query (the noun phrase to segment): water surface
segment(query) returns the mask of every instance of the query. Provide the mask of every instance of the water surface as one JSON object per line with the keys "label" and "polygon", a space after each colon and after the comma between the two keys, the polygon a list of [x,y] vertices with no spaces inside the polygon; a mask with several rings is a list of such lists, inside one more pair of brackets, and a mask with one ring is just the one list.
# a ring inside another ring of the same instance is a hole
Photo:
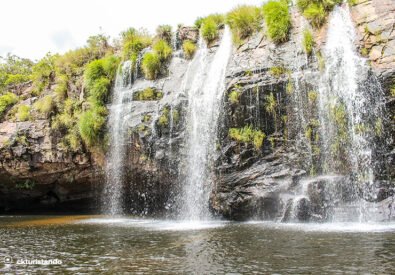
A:
{"label": "water surface", "polygon": [[[114,218],[78,216],[71,217],[9,216],[0,218],[0,272],[57,272],[61,273],[88,272],[106,272],[111,273],[125,271],[136,273],[216,274],[225,273],[239,274],[244,273],[341,273],[382,273],[389,274],[395,272],[395,223],[371,224],[346,223],[342,224],[280,224],[268,222],[256,222],[238,223],[221,221],[215,222],[181,222],[125,218]],[[33,265],[15,264],[19,259],[58,259],[62,261],[62,265]],[[7,256],[12,258],[12,264],[5,264],[3,259]]]}

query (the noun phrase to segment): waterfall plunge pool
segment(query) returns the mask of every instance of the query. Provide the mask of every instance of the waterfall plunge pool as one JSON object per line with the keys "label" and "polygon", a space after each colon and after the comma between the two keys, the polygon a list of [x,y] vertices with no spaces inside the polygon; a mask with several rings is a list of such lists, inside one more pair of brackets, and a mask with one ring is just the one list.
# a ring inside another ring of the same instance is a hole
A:
{"label": "waterfall plunge pool", "polygon": [[[327,273],[393,273],[395,269],[395,223],[329,223],[317,224],[281,223],[254,221],[247,222],[211,221],[199,222],[141,219],[130,217],[80,216],[1,216],[0,221],[0,233],[2,245],[0,249],[0,273],[37,272],[82,273],[105,272],[109,273],[126,272],[145,274],[162,273],[170,274],[274,273],[316,273],[320,271]],[[61,259],[61,265],[16,264],[19,260]],[[11,259],[11,263],[5,263],[4,258]]]}

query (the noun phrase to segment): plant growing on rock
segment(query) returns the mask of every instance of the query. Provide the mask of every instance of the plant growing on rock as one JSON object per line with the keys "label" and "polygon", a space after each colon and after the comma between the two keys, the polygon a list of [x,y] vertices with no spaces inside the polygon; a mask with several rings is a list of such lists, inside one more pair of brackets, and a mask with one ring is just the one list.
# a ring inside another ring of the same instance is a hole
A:
{"label": "plant growing on rock", "polygon": [[172,27],[169,25],[161,25],[157,27],[156,32],[156,36],[158,39],[163,40],[170,44],[171,44],[172,36]]}
{"label": "plant growing on rock", "polygon": [[105,124],[105,117],[107,114],[107,110],[103,107],[98,107],[96,106],[83,113],[82,114],[79,119],[78,126],[81,137],[86,144],[91,147],[97,145],[100,139],[100,137],[103,133],[103,128]]}
{"label": "plant growing on rock", "polygon": [[7,109],[13,105],[18,102],[18,98],[15,94],[11,93],[8,92],[0,96],[0,118],[1,118]]}
{"label": "plant growing on rock", "polygon": [[303,38],[302,43],[304,52],[308,55],[311,55],[313,48],[315,44],[312,32],[310,30],[306,29],[305,29],[303,33]]}
{"label": "plant growing on rock", "polygon": [[260,8],[253,6],[242,5],[235,8],[228,13],[226,17],[226,21],[233,33],[234,40],[239,41],[248,37],[260,29],[262,21],[262,13]]}
{"label": "plant growing on rock", "polygon": [[183,49],[184,55],[186,59],[192,59],[197,49],[196,44],[190,40],[185,40],[183,43],[182,47]]}
{"label": "plant growing on rock", "polygon": [[165,40],[159,40],[153,45],[153,49],[154,51],[158,56],[161,62],[168,60],[169,56],[170,58],[172,53],[172,49],[169,45]]}
{"label": "plant growing on rock", "polygon": [[218,27],[214,20],[205,20],[202,25],[200,30],[202,36],[208,44],[218,38]]}
{"label": "plant growing on rock", "polygon": [[146,79],[152,80],[156,79],[159,74],[161,66],[161,62],[159,56],[154,52],[149,52],[144,55],[142,60],[141,67],[145,76]]}
{"label": "plant growing on rock", "polygon": [[267,113],[272,114],[274,119],[275,131],[277,131],[277,105],[278,107],[277,101],[272,91],[270,94],[265,96],[265,102],[264,107]]}
{"label": "plant growing on rock", "polygon": [[53,98],[51,95],[47,95],[42,98],[36,101],[33,106],[34,106],[34,110],[35,109],[39,112],[45,115],[45,116],[49,116],[50,114],[53,110],[54,106],[53,102]]}
{"label": "plant growing on rock", "polygon": [[235,86],[232,90],[228,95],[229,101],[230,102],[233,104],[237,104],[239,103],[239,99],[241,95],[242,91],[240,86],[236,85]]}
{"label": "plant growing on rock", "polygon": [[147,32],[143,30],[139,30],[139,31],[133,28],[130,28],[125,31],[121,33],[122,39],[122,55],[124,60],[130,60],[134,63],[136,62],[139,54],[143,49],[151,45],[152,41],[152,39]]}
{"label": "plant growing on rock", "polygon": [[287,69],[281,66],[274,66],[276,67],[271,67],[269,70],[269,71],[274,77],[278,78],[287,73],[288,71]]}
{"label": "plant growing on rock", "polygon": [[230,128],[228,133],[230,138],[240,143],[248,144],[252,144],[256,150],[260,150],[263,144],[263,142],[266,136],[261,130],[254,130],[251,125],[248,125],[242,128]]}
{"label": "plant growing on rock", "polygon": [[271,0],[263,6],[263,12],[267,29],[267,36],[271,39],[276,43],[284,42],[288,40],[288,36],[291,25],[291,18],[289,13],[288,4],[284,1],[279,1]]}
{"label": "plant growing on rock", "polygon": [[343,2],[343,0],[298,0],[297,5],[299,9],[303,14],[305,18],[309,20],[312,25],[316,28],[321,27],[325,22],[326,18],[328,14],[334,7],[334,6]]}
{"label": "plant growing on rock", "polygon": [[19,121],[26,121],[30,119],[30,113],[31,107],[27,105],[23,104],[21,105],[19,105],[17,111],[16,116]]}

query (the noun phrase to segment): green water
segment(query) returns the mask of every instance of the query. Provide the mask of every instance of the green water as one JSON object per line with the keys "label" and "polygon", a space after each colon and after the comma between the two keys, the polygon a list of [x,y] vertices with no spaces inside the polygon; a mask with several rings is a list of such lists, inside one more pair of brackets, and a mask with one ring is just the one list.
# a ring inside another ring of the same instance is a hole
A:
{"label": "green water", "polygon": [[[0,273],[24,273],[28,272],[72,274],[77,273],[104,273],[113,274],[121,272],[129,272],[137,274],[207,274],[296,273],[344,273],[357,274],[364,273],[387,274],[395,274],[395,224],[308,224],[304,225],[292,224],[287,225],[261,222],[241,223],[218,222],[196,223],[187,223],[152,220],[138,220],[126,218],[112,219],[99,218],[79,219],[47,219],[50,217],[0,217],[0,235],[1,239],[0,254]],[[23,259],[62,260],[61,264],[54,265],[20,264]],[[6,256],[10,257],[12,262],[7,264],[3,261]]]}

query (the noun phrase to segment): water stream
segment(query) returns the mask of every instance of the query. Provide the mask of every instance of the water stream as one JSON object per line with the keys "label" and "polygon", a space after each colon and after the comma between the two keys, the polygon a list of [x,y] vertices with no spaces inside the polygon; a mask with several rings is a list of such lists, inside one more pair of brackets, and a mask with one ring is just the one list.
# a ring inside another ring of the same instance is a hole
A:
{"label": "water stream", "polygon": [[217,123],[222,101],[224,90],[226,68],[232,51],[232,37],[229,29],[226,26],[219,46],[210,64],[207,64],[208,54],[208,48],[200,42],[201,46],[192,62],[197,63],[198,68],[193,77],[192,84],[188,91],[188,106],[186,128],[186,175],[185,182],[183,186],[183,203],[181,215],[183,219],[194,220],[208,219],[210,215],[208,207],[209,195],[211,186],[212,158],[215,149],[216,135],[218,127]]}

